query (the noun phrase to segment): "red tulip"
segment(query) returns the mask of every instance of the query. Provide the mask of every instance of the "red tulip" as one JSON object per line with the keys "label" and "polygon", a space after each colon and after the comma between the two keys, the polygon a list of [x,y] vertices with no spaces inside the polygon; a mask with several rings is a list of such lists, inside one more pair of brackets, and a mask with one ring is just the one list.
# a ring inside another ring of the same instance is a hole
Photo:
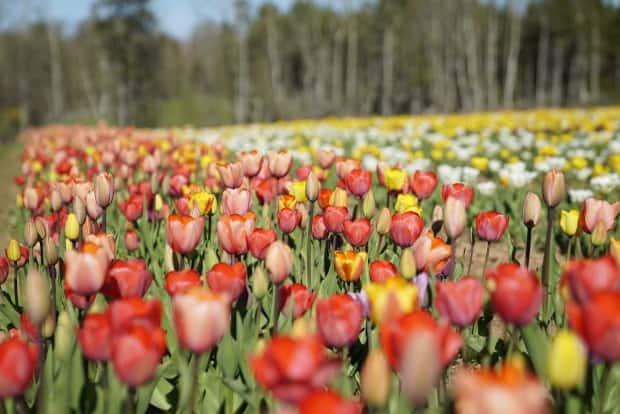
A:
{"label": "red tulip", "polygon": [[462,201],[466,209],[470,205],[473,199],[474,195],[474,189],[462,183],[455,183],[443,186],[441,193],[443,201],[446,202],[449,197],[452,197]]}
{"label": "red tulip", "polygon": [[278,209],[277,215],[277,219],[278,225],[283,234],[287,234],[292,232],[298,227],[301,222],[301,215],[299,211],[295,209],[286,208]]}
{"label": "red tulip", "polygon": [[324,210],[323,217],[326,227],[328,231],[334,233],[338,233],[342,232],[344,222],[349,218],[349,212],[347,207],[343,207],[327,206]]}
{"label": "red tulip", "polygon": [[269,340],[261,353],[250,354],[249,363],[258,384],[271,392],[275,398],[294,404],[298,404],[314,391],[323,389],[330,381],[340,368],[340,360],[328,358],[320,338],[315,336],[298,338],[284,336],[278,336]]}
{"label": "red tulip", "polygon": [[410,186],[413,192],[417,198],[421,199],[425,199],[430,197],[434,191],[437,185],[438,181],[435,173],[431,171],[426,172],[418,170],[416,170],[414,174],[410,178]]}
{"label": "red tulip", "polygon": [[445,368],[457,355],[462,343],[462,339],[460,335],[454,331],[446,324],[435,321],[429,313],[425,311],[415,311],[404,315],[397,319],[390,320],[381,325],[379,333],[381,345],[393,369],[398,369],[407,344],[410,336],[425,332],[434,336],[439,344],[441,361]]}
{"label": "red tulip", "polygon": [[135,221],[142,216],[143,212],[143,208],[144,202],[142,196],[132,195],[126,200],[119,202],[118,207],[121,212],[125,217],[129,221]]}
{"label": "red tulip", "polygon": [[620,211],[620,202],[611,203],[605,200],[601,200],[590,198],[584,201],[580,215],[581,227],[588,233],[592,233],[599,223],[603,226],[604,230],[608,232],[614,227],[615,223],[616,217]]}
{"label": "red tulip", "polygon": [[509,223],[509,216],[501,214],[494,211],[485,211],[477,214],[476,219],[476,230],[480,239],[490,242],[498,241],[503,235]]}
{"label": "red tulip", "polygon": [[220,263],[215,264],[206,275],[208,285],[211,290],[222,293],[226,293],[232,302],[236,301],[242,294],[245,290],[246,286],[247,274],[246,268],[242,262],[235,262],[234,264]]}
{"label": "red tulip", "polygon": [[184,291],[193,286],[201,286],[200,278],[200,274],[196,271],[192,269],[187,269],[180,271],[175,271],[167,273],[165,279],[165,286],[166,290],[171,297],[176,295],[176,294]]}
{"label": "red tulip", "polygon": [[230,323],[230,303],[227,295],[197,287],[193,287],[188,290],[175,296],[173,300],[173,305],[175,329],[181,346],[195,353],[204,353],[212,349],[224,336]]}
{"label": "red tulip", "polygon": [[33,379],[38,362],[38,350],[36,345],[28,343],[17,334],[13,334],[10,338],[6,339],[0,343],[0,399],[12,398],[20,396],[26,391]]}
{"label": "red tulip", "polygon": [[364,196],[369,190],[371,186],[372,177],[370,172],[362,169],[357,168],[354,169],[348,174],[344,176],[344,182],[346,186],[347,191],[351,194],[355,196],[360,198]]}
{"label": "red tulip", "polygon": [[127,230],[124,235],[124,240],[125,246],[129,252],[133,252],[137,250],[139,246],[139,238],[138,233],[134,230]]}
{"label": "red tulip", "polygon": [[318,330],[324,342],[328,346],[342,348],[353,344],[358,338],[365,317],[362,304],[347,294],[334,294],[331,297],[317,301],[316,310]]}
{"label": "red tulip", "polygon": [[1,285],[5,282],[8,277],[10,269],[10,265],[9,261],[6,257],[2,256],[0,256],[0,285]]}
{"label": "red tulip", "polygon": [[267,153],[267,157],[270,173],[275,177],[279,178],[283,177],[287,175],[292,165],[292,154],[288,152],[282,151],[270,151]]}
{"label": "red tulip", "polygon": [[151,381],[155,377],[156,371],[162,358],[166,351],[166,340],[164,331],[160,328],[151,326],[134,325],[126,331],[112,334],[113,342],[111,357],[113,366],[116,374],[120,381],[131,387],[136,388]]}
{"label": "red tulip", "polygon": [[63,282],[63,289],[65,297],[76,307],[83,310],[87,309],[94,301],[96,294],[88,295],[81,295],[73,291],[67,284],[67,279],[65,278]]}
{"label": "red tulip", "polygon": [[374,260],[370,265],[369,270],[370,280],[375,283],[382,283],[386,280],[391,277],[398,277],[399,275],[398,270],[396,266],[390,262],[386,260]]}
{"label": "red tulip", "polygon": [[104,249],[91,242],[84,242],[79,251],[75,250],[70,250],[65,253],[65,272],[64,279],[66,284],[72,292],[81,295],[90,295],[98,292],[104,284],[109,262],[107,255]]}
{"label": "red tulip", "polygon": [[360,402],[347,400],[337,393],[329,390],[322,390],[320,391],[315,391],[303,400],[299,406],[299,414],[313,414],[317,413],[326,414],[362,414],[363,410],[363,406]]}
{"label": "red tulip", "polygon": [[113,300],[132,297],[142,297],[151,285],[153,278],[151,274],[147,269],[145,261],[141,259],[127,260],[129,261],[117,260],[112,262],[108,269],[105,283],[101,291],[108,299]]}
{"label": "red tulip", "polygon": [[185,216],[190,215],[191,211],[190,206],[190,200],[188,196],[181,196],[183,197],[175,198],[173,201],[176,210],[179,215],[181,215]]}
{"label": "red tulip", "polygon": [[254,257],[260,260],[264,259],[266,254],[267,249],[277,238],[277,234],[272,230],[268,229],[256,228],[249,234],[247,239],[248,245],[250,251]]}
{"label": "red tulip", "polygon": [[235,189],[227,188],[222,194],[222,206],[224,214],[234,214],[243,215],[250,211],[252,206],[252,198],[250,193],[247,189],[240,187]]}
{"label": "red tulip", "polygon": [[424,222],[420,216],[413,212],[406,212],[401,214],[397,213],[393,215],[390,227],[390,234],[395,244],[402,247],[407,247],[412,246],[419,236],[424,226]]}
{"label": "red tulip", "polygon": [[333,189],[325,189],[323,188],[319,190],[318,199],[319,206],[320,206],[322,210],[331,205],[331,198],[334,191]]}
{"label": "red tulip", "polygon": [[620,291],[620,266],[609,254],[595,259],[590,259],[572,260],[565,266],[560,285],[563,287],[567,286],[570,293],[570,299],[582,304],[587,302],[598,293],[607,291],[612,292],[616,292]]}
{"label": "red tulip", "polygon": [[185,174],[176,174],[172,175],[169,181],[170,185],[170,194],[174,197],[178,197],[182,195],[182,188],[189,183],[189,179]]}
{"label": "red tulip", "polygon": [[273,178],[268,178],[264,179],[254,178],[252,186],[261,205],[268,204],[274,199],[277,194],[277,179]]}
{"label": "red tulip", "polygon": [[107,313],[91,313],[86,315],[80,328],[77,333],[77,339],[80,345],[82,352],[87,359],[94,361],[106,361],[110,359],[111,353],[111,329]]}
{"label": "red tulip", "polygon": [[182,216],[172,214],[168,218],[166,226],[166,232],[167,240],[173,251],[183,254],[189,254],[196,248],[201,239],[204,226],[204,221],[202,217]]}
{"label": "red tulip", "polygon": [[311,227],[312,235],[314,239],[319,240],[323,240],[327,237],[328,233],[327,227],[326,227],[323,215],[321,214],[317,214],[312,218]]}
{"label": "red tulip", "polygon": [[432,230],[428,230],[421,234],[412,247],[417,271],[424,271],[428,273],[440,274],[446,267],[451,257],[452,247],[442,239],[434,236]]}
{"label": "red tulip", "polygon": [[140,298],[135,297],[127,299],[122,299],[112,302],[108,307],[108,315],[112,332],[119,332],[127,330],[134,325],[140,325],[152,327],[158,327],[161,321],[162,311],[162,304],[158,299],[147,300]]}
{"label": "red tulip", "polygon": [[514,263],[503,263],[487,271],[485,277],[492,283],[491,292],[491,303],[495,312],[499,314],[506,322],[513,323],[517,325],[527,325],[534,319],[540,308],[543,299],[544,291],[540,281],[534,272],[529,270]]}
{"label": "red tulip", "polygon": [[243,216],[237,215],[221,215],[217,225],[217,232],[219,243],[223,250],[232,255],[237,256],[247,253],[248,249],[248,235],[252,233],[255,227],[255,217],[254,213],[250,212]]}
{"label": "red tulip", "polygon": [[440,314],[454,325],[462,327],[470,325],[479,317],[483,304],[484,288],[478,279],[469,276],[465,276],[456,281],[447,281],[438,282],[436,289],[437,293],[435,302]]}
{"label": "red tulip", "polygon": [[364,218],[360,218],[355,220],[346,220],[343,224],[343,233],[346,239],[351,245],[355,247],[359,247],[363,246],[367,244],[372,230],[372,226],[370,220]]}
{"label": "red tulip", "polygon": [[286,284],[279,287],[278,292],[278,302],[280,310],[285,315],[292,311],[293,313],[293,318],[296,319],[304,315],[311,307],[317,295],[302,284],[296,283],[291,284]]}
{"label": "red tulip", "polygon": [[581,304],[570,301],[566,302],[566,311],[570,326],[577,332],[587,345],[590,351],[599,358],[611,363],[615,362],[620,360],[620,348],[618,345],[618,338],[620,338],[620,292],[599,292],[592,297],[589,302]]}

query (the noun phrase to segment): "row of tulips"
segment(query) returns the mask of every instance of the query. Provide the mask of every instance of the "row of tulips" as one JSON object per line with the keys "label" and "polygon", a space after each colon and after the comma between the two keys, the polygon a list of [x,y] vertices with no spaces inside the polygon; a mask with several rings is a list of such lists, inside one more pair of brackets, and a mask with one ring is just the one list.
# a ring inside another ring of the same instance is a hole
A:
{"label": "row of tulips", "polygon": [[560,169],[547,172],[538,192],[499,194],[492,199],[478,197],[474,187],[461,183],[440,184],[434,172],[418,170],[410,174],[397,165],[379,164],[374,172],[365,170],[357,159],[339,157],[331,149],[317,149],[314,164],[299,164],[289,152],[228,152],[223,144],[207,145],[149,132],[103,127],[52,127],[32,131],[27,135],[15,215],[21,236],[10,241],[0,262],[2,341],[0,345],[0,408],[7,412],[145,412],[158,409],[165,412],[384,413],[449,410],[464,413],[610,412],[617,406],[619,381],[615,362],[620,359],[620,243],[612,237],[620,204],[593,198],[584,201],[579,211],[565,201],[568,183]]}

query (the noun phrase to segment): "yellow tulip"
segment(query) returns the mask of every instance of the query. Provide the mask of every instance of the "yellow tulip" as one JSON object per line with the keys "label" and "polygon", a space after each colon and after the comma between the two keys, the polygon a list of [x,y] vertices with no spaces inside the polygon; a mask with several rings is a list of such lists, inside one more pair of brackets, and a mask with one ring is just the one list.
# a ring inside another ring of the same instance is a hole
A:
{"label": "yellow tulip", "polygon": [[553,386],[564,389],[569,389],[578,386],[582,381],[586,373],[587,361],[587,356],[585,348],[576,334],[571,331],[563,330],[556,335],[551,344],[548,355],[548,375],[549,381]]}
{"label": "yellow tulip", "polygon": [[196,207],[202,215],[208,215],[212,214],[216,211],[217,207],[217,201],[216,197],[212,194],[206,191],[199,192],[190,194],[189,199],[189,205],[190,209]]}
{"label": "yellow tulip", "polygon": [[307,201],[306,190],[306,181],[294,181],[291,187],[291,192],[292,194],[295,198],[297,202],[302,203],[306,201]]}
{"label": "yellow tulip", "polygon": [[64,229],[66,238],[73,241],[77,240],[79,236],[80,228],[79,223],[75,214],[70,212],[67,216]]}
{"label": "yellow tulip", "polygon": [[398,194],[395,205],[395,209],[398,213],[413,212],[417,213],[418,215],[422,215],[422,209],[418,205],[418,199],[412,194]]}
{"label": "yellow tulip", "polygon": [[407,281],[400,277],[392,277],[387,279],[384,283],[369,283],[364,289],[368,297],[370,304],[370,316],[374,323],[378,325],[387,320],[405,313],[409,313],[418,307],[418,289],[416,285]]}
{"label": "yellow tulip", "polygon": [[560,226],[562,231],[569,236],[574,236],[577,232],[580,214],[578,210],[572,209],[574,210],[562,210],[560,214]]}
{"label": "yellow tulip", "polygon": [[17,262],[21,257],[21,252],[19,244],[16,239],[11,239],[9,243],[7,248],[6,253],[8,259],[13,262]]}
{"label": "yellow tulip", "polygon": [[475,168],[481,171],[486,171],[488,167],[488,158],[479,156],[477,157],[472,157],[470,161],[471,165]]}
{"label": "yellow tulip", "polygon": [[278,202],[279,210],[286,208],[287,209],[295,209],[296,205],[296,199],[294,196],[290,195],[282,195],[278,198]]}
{"label": "yellow tulip", "polygon": [[395,168],[392,168],[385,170],[384,175],[385,180],[385,184],[388,190],[397,192],[402,190],[406,183],[407,177],[407,173],[400,169]]}

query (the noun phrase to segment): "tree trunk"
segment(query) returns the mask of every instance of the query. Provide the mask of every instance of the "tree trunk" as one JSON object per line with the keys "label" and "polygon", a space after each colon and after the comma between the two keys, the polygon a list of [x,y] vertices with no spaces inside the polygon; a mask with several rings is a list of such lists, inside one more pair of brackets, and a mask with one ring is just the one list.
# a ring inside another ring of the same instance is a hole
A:
{"label": "tree trunk", "polygon": [[331,98],[332,106],[331,108],[332,112],[339,113],[341,109],[342,95],[342,49],[344,36],[342,29],[337,29],[334,34],[331,58],[332,59],[331,74]]}
{"label": "tree trunk", "polygon": [[394,36],[392,28],[389,27],[383,31],[383,46],[382,79],[381,111],[382,115],[390,115],[392,112],[392,98],[393,78],[394,56]]}
{"label": "tree trunk", "polygon": [[273,16],[270,15],[267,20],[267,52],[269,61],[271,86],[273,96],[274,108],[274,114],[277,120],[283,116],[283,109],[282,104],[284,96],[282,85],[282,76],[281,63],[278,45],[278,36],[277,29],[274,22]]}
{"label": "tree trunk", "polygon": [[599,20],[595,12],[591,26],[591,35],[590,58],[589,76],[590,98],[593,103],[599,103],[600,97],[600,83],[601,61],[601,36],[599,22]]}
{"label": "tree trunk", "polygon": [[50,108],[49,119],[56,121],[61,114],[63,105],[62,68],[62,63],[59,48],[57,34],[52,24],[48,22],[47,27],[47,32],[50,60]]}
{"label": "tree trunk", "polygon": [[562,95],[562,82],[564,67],[563,68],[564,59],[565,39],[561,37],[554,41],[553,61],[552,78],[551,101],[552,106],[558,106],[562,105],[563,96]]}
{"label": "tree trunk", "polygon": [[250,88],[247,37],[248,6],[246,2],[241,0],[235,0],[235,12],[237,24],[238,62],[236,88],[235,111],[235,116],[236,122],[242,123],[247,121],[249,110],[249,92]]}
{"label": "tree trunk", "polygon": [[487,109],[495,109],[498,105],[497,65],[498,53],[498,20],[496,13],[492,10],[489,15],[488,27],[488,31],[486,39],[486,78],[487,100]]}
{"label": "tree trunk", "polygon": [[537,63],[536,88],[536,106],[542,106],[546,105],[547,101],[548,57],[549,51],[550,35],[548,27],[548,20],[546,16],[541,13],[540,26],[540,33],[538,46]]}
{"label": "tree trunk", "polygon": [[511,22],[510,23],[510,28],[509,47],[506,65],[506,71],[504,87],[503,102],[504,108],[511,108],[514,104],[514,95],[518,73],[520,45],[521,31],[521,19],[518,14],[514,9],[514,4],[511,4],[511,8],[509,13]]}
{"label": "tree trunk", "polygon": [[346,83],[346,96],[348,112],[351,113],[355,112],[357,100],[357,69],[358,47],[358,39],[357,26],[354,17],[350,17],[350,21],[348,26],[347,47],[347,60]]}

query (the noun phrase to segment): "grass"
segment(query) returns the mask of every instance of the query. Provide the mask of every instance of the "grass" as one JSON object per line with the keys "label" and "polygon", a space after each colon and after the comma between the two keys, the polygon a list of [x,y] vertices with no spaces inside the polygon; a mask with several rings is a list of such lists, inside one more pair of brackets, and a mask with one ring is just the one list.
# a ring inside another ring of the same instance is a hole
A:
{"label": "grass", "polygon": [[20,172],[20,158],[22,147],[18,142],[10,143],[0,144],[0,239],[0,251],[3,252],[11,236],[15,236],[15,225],[14,220],[11,216],[11,212],[15,205],[15,199],[18,189],[12,178]]}

